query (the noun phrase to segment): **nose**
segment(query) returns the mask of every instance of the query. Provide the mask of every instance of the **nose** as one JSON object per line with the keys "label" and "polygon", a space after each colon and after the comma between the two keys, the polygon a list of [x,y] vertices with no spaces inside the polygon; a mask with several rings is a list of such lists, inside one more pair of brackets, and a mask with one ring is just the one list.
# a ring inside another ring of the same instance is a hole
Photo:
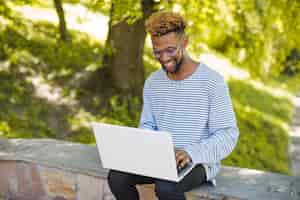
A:
{"label": "nose", "polygon": [[166,52],[161,52],[160,54],[160,58],[158,59],[162,62],[165,62],[169,60],[170,58],[167,54]]}

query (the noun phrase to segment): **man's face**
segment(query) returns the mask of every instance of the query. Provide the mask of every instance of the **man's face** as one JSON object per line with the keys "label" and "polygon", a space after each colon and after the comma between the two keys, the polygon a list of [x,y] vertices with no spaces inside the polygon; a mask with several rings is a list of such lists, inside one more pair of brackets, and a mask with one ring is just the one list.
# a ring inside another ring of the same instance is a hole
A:
{"label": "man's face", "polygon": [[151,37],[152,41],[153,51],[153,53],[155,57],[160,63],[165,71],[170,73],[174,73],[178,72],[181,66],[182,61],[183,57],[183,47],[184,49],[183,38],[184,36],[178,34],[174,32],[172,32],[165,35],[158,37]]}

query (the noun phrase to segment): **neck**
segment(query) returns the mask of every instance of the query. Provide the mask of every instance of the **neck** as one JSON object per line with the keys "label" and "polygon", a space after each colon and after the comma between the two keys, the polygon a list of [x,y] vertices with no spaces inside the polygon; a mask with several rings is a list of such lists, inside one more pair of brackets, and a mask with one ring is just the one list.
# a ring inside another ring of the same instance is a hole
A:
{"label": "neck", "polygon": [[175,73],[168,73],[168,77],[173,80],[183,80],[192,74],[196,69],[199,64],[199,63],[193,60],[188,56],[184,57],[182,62],[181,64],[181,68]]}

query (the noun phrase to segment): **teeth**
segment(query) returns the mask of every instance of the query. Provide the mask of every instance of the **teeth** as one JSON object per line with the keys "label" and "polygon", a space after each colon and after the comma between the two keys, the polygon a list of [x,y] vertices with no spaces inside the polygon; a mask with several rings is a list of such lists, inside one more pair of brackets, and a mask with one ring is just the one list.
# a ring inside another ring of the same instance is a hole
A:
{"label": "teeth", "polygon": [[164,65],[166,65],[170,66],[172,63],[173,62],[169,62]]}

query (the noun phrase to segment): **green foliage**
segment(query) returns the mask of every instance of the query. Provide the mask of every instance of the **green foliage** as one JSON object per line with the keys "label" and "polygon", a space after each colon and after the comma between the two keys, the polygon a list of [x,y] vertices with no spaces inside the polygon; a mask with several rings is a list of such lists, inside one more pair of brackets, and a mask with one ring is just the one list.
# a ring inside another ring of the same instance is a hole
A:
{"label": "green foliage", "polygon": [[7,58],[10,62],[11,65],[22,62],[30,62],[28,63],[22,63],[28,67],[27,70],[42,74],[46,80],[51,81],[57,80],[60,84],[67,83],[71,83],[75,75],[79,76],[86,71],[100,67],[102,61],[101,44],[88,38],[88,36],[84,34],[77,35],[71,32],[71,38],[69,42],[62,42],[58,40],[58,36],[57,29],[54,25],[42,22],[35,24],[31,22],[23,20],[24,21],[17,26],[9,25],[1,32],[0,42],[5,44],[0,50],[0,58]]}
{"label": "green foliage", "polygon": [[[237,65],[247,68],[254,77],[265,78],[271,75],[279,76],[283,72],[289,71],[290,67],[294,72],[294,68],[299,69],[300,63],[298,59],[296,64],[290,65],[288,58],[294,48],[299,50],[300,42],[300,11],[300,2],[296,0],[280,0],[276,1],[272,0],[256,1],[244,0],[246,1],[222,0],[176,0],[172,1],[159,1],[159,9],[177,9],[185,16],[189,23],[188,32],[193,42],[191,50],[197,53],[206,49],[201,47],[207,47],[215,49],[229,57]],[[111,9],[115,10],[111,19],[112,25],[122,20],[132,23],[136,20],[142,17],[141,5],[141,1],[133,0],[128,0],[124,1],[118,0],[65,0],[65,2],[74,4],[79,3],[86,6],[91,10],[103,13],[109,15]],[[45,4],[45,1],[37,0],[16,0],[16,2],[21,2],[29,4]]]}
{"label": "green foliage", "polygon": [[229,83],[233,100],[234,108],[236,112],[240,135],[237,146],[232,154],[222,162],[227,165],[238,166],[249,168],[252,168],[289,174],[289,161],[286,153],[288,142],[288,134],[285,126],[289,124],[291,117],[292,109],[292,105],[289,99],[282,97],[276,97],[269,93],[256,89],[252,86],[244,82],[231,80]]}
{"label": "green foliage", "polygon": [[300,72],[300,49],[292,49],[289,54],[286,58],[284,65],[285,67],[284,69],[283,67],[282,74],[290,76],[293,76]]}
{"label": "green foliage", "polygon": [[81,79],[85,79],[87,74],[92,70],[101,67],[102,55],[102,47],[100,43],[89,38],[86,34],[74,32],[71,32],[71,41],[64,43],[59,41],[57,29],[54,25],[44,22],[34,23],[25,19],[22,19],[15,13],[11,11],[9,15],[3,15],[5,22],[1,28],[0,35],[0,46],[0,104],[1,108],[0,117],[0,135],[4,137],[13,138],[17,137],[24,138],[41,138],[45,137],[62,138],[78,133],[81,129],[72,130],[69,126],[68,121],[68,116],[76,113],[76,108],[69,107],[59,102],[54,103],[49,101],[46,97],[41,97],[37,95],[37,85],[32,84],[32,78],[39,78],[43,80],[51,87],[55,87],[60,88],[62,97],[70,97],[74,98],[80,93],[78,89]]}
{"label": "green foliage", "polygon": [[[10,17],[11,13],[11,10],[9,6],[8,8],[6,1],[4,0],[0,0],[0,31],[2,27],[2,23],[4,23],[4,19],[7,17]],[[3,17],[3,18],[1,17],[2,15]]]}
{"label": "green foliage", "polygon": [[112,3],[113,15],[109,16],[111,17],[112,24],[115,24],[121,21],[125,20],[130,24],[134,23],[137,19],[141,18],[143,14],[142,12],[141,5],[140,1],[134,0],[129,0],[125,1],[121,0],[112,0]]}
{"label": "green foliage", "polygon": [[189,23],[188,31],[193,42],[192,47],[192,51],[199,51],[199,47],[204,46],[215,49],[229,57],[236,65],[246,67],[254,77],[260,77],[265,78],[270,75],[274,75],[278,76],[288,66],[284,64],[291,51],[300,47],[300,16],[299,12],[300,6],[300,2],[296,0],[289,1],[285,0],[273,1],[275,0],[254,1],[212,0],[214,1],[201,0],[194,1],[186,0],[174,1],[173,7],[181,8],[180,12],[185,16]]}
{"label": "green foliage", "polygon": [[31,5],[41,7],[53,7],[53,0],[45,0],[47,1],[43,0],[13,0],[13,4],[16,5],[22,6],[25,5]]}
{"label": "green foliage", "polygon": [[46,123],[47,122],[41,120],[41,116],[48,113],[49,105],[43,105],[41,100],[33,96],[33,86],[25,79],[24,75],[18,71],[13,69],[6,71],[0,71],[0,103],[1,107],[0,118],[1,123],[0,128],[1,135],[9,138],[13,138],[17,137],[21,138],[44,137],[49,137],[53,136],[53,132],[49,128]]}
{"label": "green foliage", "polygon": [[292,105],[289,99],[280,97],[273,96],[273,95],[261,89],[260,90],[251,85],[243,81],[230,81],[231,89],[231,94],[234,101],[238,102],[247,107],[254,108],[260,112],[267,116],[271,116],[275,119],[280,120],[283,122],[288,122],[291,117],[291,111]]}
{"label": "green foliage", "polygon": [[111,17],[112,24],[115,24],[121,21],[125,20],[130,24],[131,24],[138,19],[142,17],[141,2],[137,0],[125,0],[127,1],[119,0],[65,0],[66,3],[76,4],[80,4],[85,6],[86,7],[90,10],[96,12],[101,12],[101,13],[109,16],[113,13]]}
{"label": "green foliage", "polygon": [[297,74],[291,77],[289,76],[283,75],[276,79],[276,82],[280,82],[282,86],[283,89],[287,90],[296,95],[297,94],[299,94],[300,88],[300,73]]}
{"label": "green foliage", "polygon": [[82,5],[84,6],[90,10],[94,12],[101,12],[102,14],[109,15],[110,7],[111,9],[111,4],[112,0],[64,0],[64,3],[68,3],[78,5]]}

